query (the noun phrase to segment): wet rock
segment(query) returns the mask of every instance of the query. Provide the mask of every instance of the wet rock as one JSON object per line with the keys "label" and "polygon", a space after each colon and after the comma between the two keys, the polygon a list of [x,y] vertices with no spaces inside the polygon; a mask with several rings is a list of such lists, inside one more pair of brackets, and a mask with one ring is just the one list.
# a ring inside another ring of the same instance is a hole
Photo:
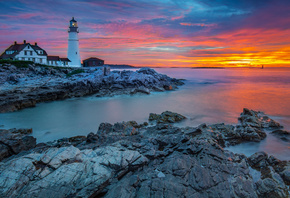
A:
{"label": "wet rock", "polygon": [[101,123],[99,127],[99,129],[97,133],[99,135],[106,135],[104,136],[110,135],[127,136],[134,135],[138,134],[138,128],[140,128],[140,126],[134,121],[130,121],[126,122],[116,123],[113,125],[109,123]]}
{"label": "wet rock", "polygon": [[256,128],[281,128],[281,125],[277,122],[273,120],[267,116],[262,112],[251,110],[244,108],[243,111],[238,119],[241,123],[243,127],[248,126]]}
{"label": "wet rock", "polygon": [[180,114],[168,111],[166,111],[160,114],[150,113],[149,117],[149,121],[156,121],[158,123],[172,123],[179,122],[185,119],[186,119],[186,117]]}
{"label": "wet rock", "polygon": [[93,150],[89,149],[81,151],[73,146],[68,147],[56,148],[50,148],[43,153],[33,152],[28,155],[25,155],[0,165],[0,193],[1,197],[74,197],[89,197],[99,190],[101,190],[110,183],[110,180],[116,177],[121,173],[129,169],[133,170],[138,167],[146,164],[148,160],[136,151],[131,151],[121,147],[115,147],[111,146]]}
{"label": "wet rock", "polygon": [[143,86],[142,86],[138,88],[133,88],[130,92],[130,94],[142,93],[146,94],[150,94],[150,90],[147,88]]}
{"label": "wet rock", "polygon": [[270,133],[278,137],[284,141],[289,142],[290,142],[290,132],[283,130],[278,130],[280,129],[276,130],[275,130]]}
{"label": "wet rock", "polygon": [[124,89],[124,86],[119,84],[115,84],[111,86],[110,88],[111,90],[114,89],[112,90],[117,89]]}
{"label": "wet rock", "polygon": [[36,145],[36,138],[29,136],[28,135],[32,133],[32,129],[9,129],[11,130],[0,129],[0,145],[1,149],[0,156],[0,161],[4,158],[8,157],[12,155],[17,154],[23,151],[26,151],[35,147]]}
{"label": "wet rock", "polygon": [[87,141],[87,137],[85,136],[76,136],[68,138],[68,140],[71,144],[72,142],[72,145],[77,145],[85,141]]}
{"label": "wet rock", "polygon": [[88,134],[87,137],[86,141],[89,143],[94,143],[98,141],[99,137],[99,136],[91,132],[91,133]]}
{"label": "wet rock", "polygon": [[[116,71],[110,72],[110,68],[103,67],[93,70],[88,69],[81,71],[74,68],[68,69],[56,69],[30,65],[29,68],[17,68],[16,71],[1,68],[3,71],[0,76],[0,88],[4,87],[3,91],[0,93],[3,98],[0,102],[0,112],[16,111],[24,108],[36,106],[36,103],[48,101],[61,100],[73,97],[78,97],[96,94],[97,97],[111,97],[116,95],[142,93],[148,94],[152,91],[158,91],[163,90],[164,85],[170,85],[174,91],[181,83],[176,79],[171,78],[165,75],[157,73],[155,70],[147,68],[143,68],[135,72],[131,71]],[[7,86],[7,82],[9,82],[9,86]],[[31,88],[28,91],[27,87]],[[15,89],[17,85],[17,90]]]}
{"label": "wet rock", "polygon": [[160,92],[164,92],[165,90],[163,87],[153,86],[153,90],[156,91]]}
{"label": "wet rock", "polygon": [[[197,127],[190,127],[180,128],[168,123],[158,123],[157,125],[145,126],[134,121],[113,123],[101,123],[97,134],[91,133],[86,137],[80,136],[69,138],[64,138],[53,143],[42,144],[26,152],[4,160],[0,164],[0,197],[132,197],[251,197],[255,198],[266,197],[288,197],[290,162],[279,160],[262,152],[254,154],[248,158],[244,155],[233,153],[223,149],[227,144],[232,142],[236,143],[245,141],[244,137],[233,125],[217,124],[210,125],[202,124]],[[258,128],[251,125],[240,125],[241,130],[245,134],[249,130],[253,133],[250,128]],[[152,116],[156,121],[161,115],[156,114]],[[253,171],[257,172],[259,177],[254,177]],[[170,115],[177,115],[171,111]],[[247,139],[247,141],[254,141],[254,139]],[[246,112],[252,116],[252,112]],[[25,130],[20,133],[26,134]],[[167,119],[165,114],[163,119]]]}
{"label": "wet rock", "polygon": [[252,167],[259,168],[259,169],[262,168],[266,167],[268,165],[267,158],[268,160],[268,156],[267,153],[260,151],[262,152],[258,152],[252,155],[248,158],[249,162]]}
{"label": "wet rock", "polygon": [[140,87],[135,90],[137,92],[148,94],[150,94],[150,90],[147,88],[143,86]]}
{"label": "wet rock", "polygon": [[287,177],[288,176],[284,177],[284,173],[288,174],[287,173],[287,168],[285,168],[285,161],[281,161],[272,156],[268,157],[267,153],[263,152],[258,152],[248,157],[248,161],[251,167],[261,172],[261,179],[256,182],[257,192],[260,198],[261,197],[285,197],[285,198],[289,196],[289,193],[287,189],[287,184],[289,185],[287,181]]}

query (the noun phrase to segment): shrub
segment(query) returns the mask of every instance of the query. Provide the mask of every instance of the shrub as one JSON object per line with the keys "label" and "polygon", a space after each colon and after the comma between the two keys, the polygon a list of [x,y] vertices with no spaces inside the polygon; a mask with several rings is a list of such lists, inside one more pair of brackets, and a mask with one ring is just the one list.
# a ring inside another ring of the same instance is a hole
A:
{"label": "shrub", "polygon": [[84,70],[82,69],[75,69],[77,70],[72,70],[71,72],[66,75],[66,77],[71,77],[73,75],[81,73],[84,73]]}
{"label": "shrub", "polygon": [[30,61],[15,60],[12,60],[6,59],[8,60],[0,60],[0,64],[5,64],[3,63],[10,64],[11,64],[19,68],[27,68],[29,64],[30,65],[34,64],[34,62]]}
{"label": "shrub", "polygon": [[5,59],[0,59],[0,64],[10,64],[15,66],[19,68],[27,68],[29,64],[30,65],[33,65],[47,68],[51,68],[59,70],[66,69],[71,69],[70,67],[54,66],[44,65],[46,64],[35,63],[32,61],[15,60]]}

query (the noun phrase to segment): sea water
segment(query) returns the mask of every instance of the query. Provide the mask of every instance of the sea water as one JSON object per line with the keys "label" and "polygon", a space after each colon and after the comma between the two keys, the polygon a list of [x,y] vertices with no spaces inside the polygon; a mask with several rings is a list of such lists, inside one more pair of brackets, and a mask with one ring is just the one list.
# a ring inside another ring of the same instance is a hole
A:
{"label": "sea water", "polygon": [[[149,113],[160,113],[167,110],[179,113],[185,115],[189,119],[176,125],[181,126],[197,126],[203,123],[211,124],[216,123],[237,124],[240,113],[246,108],[264,112],[273,119],[283,124],[286,130],[290,130],[290,68],[271,68],[257,69],[245,68],[211,69],[169,68],[156,68],[158,72],[166,74],[172,77],[186,79],[185,84],[176,91],[160,92],[162,93],[154,92],[149,95],[136,95],[132,96],[124,95],[112,97],[97,98],[93,96],[77,98],[38,104],[36,107],[24,109],[16,112],[0,114],[0,125],[4,128],[33,128],[33,136],[36,137],[38,142],[45,142],[54,140],[65,137],[69,137],[79,135],[86,135],[90,132],[96,132],[100,123],[105,122],[111,123],[134,120],[138,122],[143,122],[148,121]],[[290,143],[282,140],[268,133],[267,138],[259,143],[253,142],[242,144],[228,148],[233,151],[250,155],[258,151],[265,151],[276,156],[281,159],[290,159]]]}

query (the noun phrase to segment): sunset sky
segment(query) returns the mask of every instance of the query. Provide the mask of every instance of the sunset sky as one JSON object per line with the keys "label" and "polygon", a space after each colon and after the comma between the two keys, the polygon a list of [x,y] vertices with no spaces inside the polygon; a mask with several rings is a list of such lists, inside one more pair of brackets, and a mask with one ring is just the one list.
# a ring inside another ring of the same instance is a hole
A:
{"label": "sunset sky", "polygon": [[117,64],[128,64],[136,66],[181,66],[185,67],[228,66],[258,66],[262,65],[269,66],[290,66],[290,0],[284,0],[115,0],[99,1],[63,0],[54,1],[42,0],[12,0],[10,1],[0,1],[0,49],[1,53],[15,41],[22,43],[24,39],[31,43],[38,42],[39,46],[45,49],[49,55],[58,55],[66,58],[69,20],[74,16],[78,22],[81,58],[84,59],[93,56],[104,59],[106,63]]}

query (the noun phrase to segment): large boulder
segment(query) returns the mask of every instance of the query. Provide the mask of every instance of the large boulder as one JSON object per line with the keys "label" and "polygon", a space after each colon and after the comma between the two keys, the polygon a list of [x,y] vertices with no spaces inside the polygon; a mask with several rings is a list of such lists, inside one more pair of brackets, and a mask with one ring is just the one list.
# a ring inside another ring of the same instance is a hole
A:
{"label": "large boulder", "polygon": [[169,111],[165,111],[160,114],[150,113],[149,117],[149,121],[156,121],[158,123],[172,123],[179,122],[185,119],[186,119],[186,117],[180,114]]}
{"label": "large boulder", "polygon": [[250,126],[256,128],[277,128],[277,129],[281,128],[281,125],[277,122],[270,118],[262,112],[258,111],[250,110],[246,108],[244,108],[243,111],[238,119],[243,127]]}
{"label": "large boulder", "polygon": [[0,129],[0,161],[5,158],[15,154],[17,154],[23,151],[26,151],[35,147],[36,145],[36,138],[29,136],[32,132],[32,129],[11,129],[7,130],[3,129]]}
{"label": "large boulder", "polygon": [[0,197],[41,197],[45,198],[80,197],[90,197],[96,192],[103,190],[114,178],[120,177],[125,172],[131,171],[141,166],[145,165],[148,161],[143,155],[136,151],[131,151],[121,146],[110,146],[99,148],[94,150],[88,149],[82,151],[72,146],[57,148],[56,147],[50,148],[43,152],[34,152],[9,161],[0,165]]}
{"label": "large boulder", "polygon": [[101,123],[98,130],[97,134],[99,135],[106,136],[110,135],[125,136],[135,135],[138,134],[138,128],[140,128],[140,125],[136,124],[138,123],[134,121],[129,121],[127,122],[118,122],[113,125],[109,123]]}

